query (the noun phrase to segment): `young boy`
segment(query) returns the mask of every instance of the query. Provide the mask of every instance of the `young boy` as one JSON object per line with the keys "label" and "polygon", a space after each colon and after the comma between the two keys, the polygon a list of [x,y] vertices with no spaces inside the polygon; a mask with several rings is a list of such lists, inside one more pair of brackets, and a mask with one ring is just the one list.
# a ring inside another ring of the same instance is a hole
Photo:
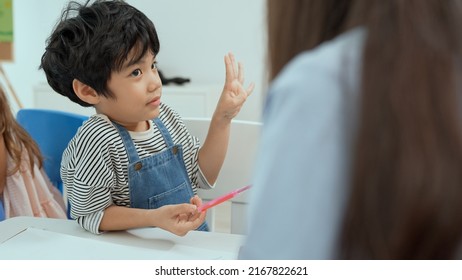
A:
{"label": "young boy", "polygon": [[225,56],[226,80],[204,144],[200,148],[198,139],[190,135],[178,114],[161,102],[162,85],[157,71],[156,60],[160,45],[154,25],[143,13],[122,1],[97,1],[92,4],[71,3],[64,12],[61,20],[49,38],[41,63],[51,87],[57,92],[84,106],[93,106],[97,113],[84,123],[63,154],[61,173],[71,206],[71,215],[85,229],[94,233],[140,227],[154,226],[162,228],[178,235],[184,235],[192,229],[207,230],[204,213],[197,213],[197,207],[203,202],[194,194],[197,188],[212,188],[225,158],[229,136],[231,119],[236,116],[246,99],[253,89],[253,85],[243,89],[243,75],[241,64],[236,70],[234,58],[231,54]]}

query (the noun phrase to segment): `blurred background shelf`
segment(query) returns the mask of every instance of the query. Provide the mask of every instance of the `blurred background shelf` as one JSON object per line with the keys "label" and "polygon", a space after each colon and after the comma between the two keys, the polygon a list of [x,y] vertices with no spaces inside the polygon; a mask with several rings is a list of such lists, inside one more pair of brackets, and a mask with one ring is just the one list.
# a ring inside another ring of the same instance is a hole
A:
{"label": "blurred background shelf", "polygon": [[[216,85],[208,84],[200,85],[189,84],[180,86],[174,85],[163,86],[162,93],[162,101],[171,107],[183,117],[211,117],[214,111],[222,90],[222,85]],[[34,107],[38,108],[60,110],[89,116],[95,113],[94,108],[85,108],[71,101],[67,98],[53,91],[47,83],[40,83],[34,87],[33,95]]]}

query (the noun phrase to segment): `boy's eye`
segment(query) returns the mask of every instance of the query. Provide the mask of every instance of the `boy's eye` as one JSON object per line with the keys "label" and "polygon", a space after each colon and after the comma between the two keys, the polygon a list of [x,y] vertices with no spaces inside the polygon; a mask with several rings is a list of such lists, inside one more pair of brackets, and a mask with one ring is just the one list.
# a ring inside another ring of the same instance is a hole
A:
{"label": "boy's eye", "polygon": [[141,75],[141,70],[139,69],[134,70],[131,74],[131,75],[135,77],[136,77],[140,75]]}
{"label": "boy's eye", "polygon": [[158,67],[157,66],[157,62],[153,62],[152,67],[151,65],[151,69],[157,69]]}

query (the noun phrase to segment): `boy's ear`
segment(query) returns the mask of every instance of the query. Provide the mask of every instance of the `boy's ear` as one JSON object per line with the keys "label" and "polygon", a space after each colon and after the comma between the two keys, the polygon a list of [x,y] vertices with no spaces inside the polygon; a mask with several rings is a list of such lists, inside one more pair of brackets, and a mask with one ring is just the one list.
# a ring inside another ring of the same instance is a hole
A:
{"label": "boy's ear", "polygon": [[73,89],[77,96],[83,101],[89,104],[95,105],[99,103],[100,99],[99,95],[97,93],[93,88],[82,82],[76,79],[74,79],[72,85],[73,85]]}

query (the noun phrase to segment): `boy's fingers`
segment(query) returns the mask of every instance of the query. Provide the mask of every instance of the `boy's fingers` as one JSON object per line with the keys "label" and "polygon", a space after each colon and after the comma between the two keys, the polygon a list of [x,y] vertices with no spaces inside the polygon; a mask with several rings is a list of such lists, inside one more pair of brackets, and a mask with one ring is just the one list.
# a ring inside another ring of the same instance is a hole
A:
{"label": "boy's fingers", "polygon": [[248,87],[246,91],[247,91],[247,96],[250,96],[252,93],[255,87],[255,83],[252,82]]}
{"label": "boy's fingers", "polygon": [[226,82],[229,83],[233,80],[233,70],[231,60],[229,57],[229,55],[225,55],[224,59],[225,63],[225,64]]}
{"label": "boy's fingers", "polygon": [[182,204],[178,204],[173,207],[173,215],[178,215],[185,214],[190,215],[188,214],[197,212],[197,206],[193,204],[184,203]]}
{"label": "boy's fingers", "polygon": [[236,77],[238,73],[237,72],[235,68],[235,64],[236,64],[234,55],[232,55],[234,54],[230,52],[229,55],[231,63],[231,65],[233,73],[234,76],[232,77]]}
{"label": "boy's fingers", "polygon": [[241,84],[244,84],[244,68],[242,63],[240,61],[238,64],[238,79]]}

